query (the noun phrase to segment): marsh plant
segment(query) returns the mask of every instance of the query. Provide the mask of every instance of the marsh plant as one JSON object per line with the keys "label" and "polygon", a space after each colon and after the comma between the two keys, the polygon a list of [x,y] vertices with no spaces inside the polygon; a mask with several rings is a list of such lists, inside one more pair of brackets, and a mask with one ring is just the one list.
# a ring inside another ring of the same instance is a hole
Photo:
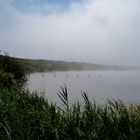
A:
{"label": "marsh plant", "polygon": [[84,91],[82,94],[84,101],[83,105],[78,102],[72,105],[69,105],[69,101],[67,88],[64,86],[58,94],[62,102],[62,106],[58,108],[56,104],[50,103],[43,97],[37,95],[40,93],[34,92],[29,92],[28,90],[18,89],[1,89],[0,92],[0,139],[3,140],[140,140],[140,105],[124,105],[121,101],[109,100],[106,104],[102,105],[97,105],[95,101],[90,101],[86,93]]}

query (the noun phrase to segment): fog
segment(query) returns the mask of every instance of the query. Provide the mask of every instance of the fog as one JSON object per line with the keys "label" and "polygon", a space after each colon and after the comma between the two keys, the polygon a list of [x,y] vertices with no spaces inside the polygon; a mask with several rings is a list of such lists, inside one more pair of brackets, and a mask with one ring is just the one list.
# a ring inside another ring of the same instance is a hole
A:
{"label": "fog", "polygon": [[139,40],[140,32],[140,7],[139,9],[140,1],[138,0],[93,0],[69,1],[69,4],[65,4],[61,2],[53,3],[44,3],[40,3],[35,0],[26,0],[26,3],[19,2],[18,0],[0,0],[0,50],[3,50],[17,57],[39,59],[47,59],[58,60],[73,61],[86,62],[104,64],[139,65],[140,55],[140,38]]}

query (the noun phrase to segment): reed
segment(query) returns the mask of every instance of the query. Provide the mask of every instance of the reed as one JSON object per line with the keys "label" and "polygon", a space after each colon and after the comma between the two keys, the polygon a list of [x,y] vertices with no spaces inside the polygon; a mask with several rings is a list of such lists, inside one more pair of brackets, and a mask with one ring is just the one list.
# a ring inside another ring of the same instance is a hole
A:
{"label": "reed", "polygon": [[105,104],[101,106],[97,105],[95,101],[90,100],[85,92],[81,93],[84,100],[83,105],[78,102],[72,105],[69,105],[68,91],[66,87],[62,87],[60,92],[58,94],[62,102],[62,106],[57,108],[57,104],[49,103],[44,97],[38,96],[37,92],[31,92],[27,90],[21,89],[9,89],[11,90],[3,89],[0,90],[0,139],[3,140],[50,140],[48,139],[55,140],[140,140],[140,105],[126,105],[120,101],[110,100]]}

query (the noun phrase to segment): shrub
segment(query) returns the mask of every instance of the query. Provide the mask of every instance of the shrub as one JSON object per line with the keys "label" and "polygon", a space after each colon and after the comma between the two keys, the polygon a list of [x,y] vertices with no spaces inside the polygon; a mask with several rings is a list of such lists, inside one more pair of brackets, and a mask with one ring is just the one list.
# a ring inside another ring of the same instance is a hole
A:
{"label": "shrub", "polygon": [[16,81],[14,79],[14,75],[13,74],[1,71],[0,72],[0,88],[9,88],[16,87]]}
{"label": "shrub", "polygon": [[26,72],[24,66],[14,58],[7,55],[3,56],[2,55],[0,59],[1,61],[1,70],[5,71],[5,72],[13,74],[14,77],[12,78],[14,78],[16,82],[19,87],[23,87],[25,83],[27,80],[26,76]]}

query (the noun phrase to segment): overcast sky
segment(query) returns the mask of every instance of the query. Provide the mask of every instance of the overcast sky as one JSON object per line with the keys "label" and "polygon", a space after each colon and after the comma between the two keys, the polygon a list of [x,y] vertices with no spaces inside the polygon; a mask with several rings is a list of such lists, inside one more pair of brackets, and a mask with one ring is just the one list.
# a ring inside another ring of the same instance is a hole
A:
{"label": "overcast sky", "polygon": [[87,62],[105,64],[119,64],[140,65],[140,0],[0,0],[0,49],[7,52],[12,55],[17,57],[39,59],[47,59],[58,60]]}

